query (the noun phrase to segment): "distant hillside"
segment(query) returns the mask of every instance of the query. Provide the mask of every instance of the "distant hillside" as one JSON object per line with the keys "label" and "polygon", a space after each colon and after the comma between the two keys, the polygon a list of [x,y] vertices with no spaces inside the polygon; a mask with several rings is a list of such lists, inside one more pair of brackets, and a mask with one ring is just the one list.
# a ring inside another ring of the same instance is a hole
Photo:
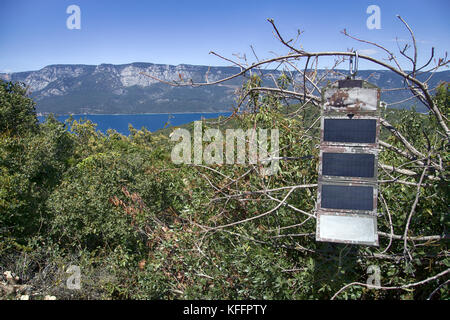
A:
{"label": "distant hillside", "polygon": [[[209,71],[207,66],[181,65],[176,66],[145,63],[133,63],[122,65],[103,64],[99,65],[50,65],[40,70],[5,74],[0,74],[0,79],[23,82],[29,86],[33,97],[37,103],[37,113],[54,113],[58,114],[89,113],[93,114],[104,113],[108,114],[117,113],[159,113],[182,112],[210,112],[229,111],[235,103],[235,89],[239,88],[245,79],[240,77],[219,85],[200,87],[172,87],[140,74],[140,72],[145,72],[157,78],[169,81],[174,80],[179,80],[180,75],[185,79],[191,79],[195,82],[204,82],[207,71],[209,81],[214,81],[239,72],[239,68],[233,67],[211,67]],[[366,79],[370,77],[369,81],[382,88],[397,88],[403,86],[402,78],[390,71],[360,70],[357,78]],[[388,102],[403,100],[410,96],[409,91],[391,91],[382,94],[382,100]],[[450,71],[443,71],[435,74],[430,83],[432,87],[441,81],[450,81]],[[263,70],[263,77],[269,86],[272,81],[268,76],[271,72],[276,78],[281,72],[270,70]],[[409,108],[412,104],[417,103],[414,99],[393,107],[399,108]],[[329,76],[326,80],[333,81],[339,79],[334,76]],[[424,111],[423,107],[419,105],[417,110]],[[430,75],[423,74],[424,79]],[[293,76],[300,77],[299,73]],[[319,74],[325,70],[319,70]]]}

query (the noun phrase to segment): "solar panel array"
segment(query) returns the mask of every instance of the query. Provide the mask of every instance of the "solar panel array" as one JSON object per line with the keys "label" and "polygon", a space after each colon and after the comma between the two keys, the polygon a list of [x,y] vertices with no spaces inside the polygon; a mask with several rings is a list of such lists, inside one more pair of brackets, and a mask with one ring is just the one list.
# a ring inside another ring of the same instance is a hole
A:
{"label": "solar panel array", "polygon": [[377,194],[378,190],[377,181],[378,144],[379,128],[379,101],[380,93],[379,88],[365,81],[359,80],[343,80],[335,83],[325,88],[322,93],[323,99],[322,110],[319,179],[317,209],[317,225],[316,240],[321,241],[371,245],[378,245],[378,240],[376,218]]}

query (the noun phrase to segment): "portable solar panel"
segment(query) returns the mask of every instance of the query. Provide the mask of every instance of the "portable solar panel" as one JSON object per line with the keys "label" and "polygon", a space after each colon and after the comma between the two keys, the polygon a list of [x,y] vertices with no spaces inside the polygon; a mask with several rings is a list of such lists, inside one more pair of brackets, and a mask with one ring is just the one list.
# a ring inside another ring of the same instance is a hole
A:
{"label": "portable solar panel", "polygon": [[370,211],[374,209],[374,187],[365,185],[348,185],[326,184],[321,184],[321,209],[336,209],[359,210],[363,210]]}
{"label": "portable solar panel", "polygon": [[378,150],[380,89],[364,80],[349,79],[335,82],[322,90],[322,109],[319,175],[318,192],[316,240],[322,241],[369,245],[378,245],[377,223],[376,219],[377,199],[377,172]]}
{"label": "portable solar panel", "polygon": [[329,119],[325,118],[323,126],[323,142],[346,143],[373,144],[376,142],[377,128],[377,119]]}
{"label": "portable solar panel", "polygon": [[375,173],[375,154],[366,153],[339,153],[323,152],[322,157],[322,175],[327,176],[344,177],[373,178]]}

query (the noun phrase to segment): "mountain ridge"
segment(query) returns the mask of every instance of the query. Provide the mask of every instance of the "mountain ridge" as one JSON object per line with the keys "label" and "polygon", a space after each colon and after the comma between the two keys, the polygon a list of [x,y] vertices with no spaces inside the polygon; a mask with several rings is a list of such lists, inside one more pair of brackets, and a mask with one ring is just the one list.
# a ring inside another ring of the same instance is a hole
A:
{"label": "mountain ridge", "polygon": [[[151,77],[167,81],[191,80],[195,82],[205,82],[206,78],[211,82],[228,77],[239,72],[241,68],[230,66],[204,66],[185,64],[173,65],[144,62],[135,62],[127,64],[101,64],[97,65],[77,64],[56,64],[47,66],[39,70],[10,73],[0,73],[0,78],[7,81],[22,82],[28,86],[36,103],[36,111],[40,114],[54,113],[59,114],[121,114],[187,112],[217,112],[230,111],[236,102],[235,90],[241,87],[245,77],[241,76],[218,85],[195,87],[175,87],[159,82]],[[382,89],[403,87],[403,78],[389,70],[359,70],[357,78],[367,79]],[[388,103],[408,99],[412,95],[407,90],[382,92],[382,100]],[[442,71],[434,74],[429,86],[434,87],[441,81],[450,81],[450,71]],[[260,70],[265,85],[270,86],[273,81],[270,74],[276,77],[282,73],[277,70]],[[396,107],[410,108],[416,102],[411,99]],[[343,78],[335,75],[326,77],[325,81],[334,81]],[[418,105],[417,111],[426,111],[423,106]],[[420,78],[426,79],[430,74],[424,73]],[[295,78],[303,77],[298,73],[292,73]],[[320,69],[318,77],[327,70]],[[142,72],[153,76],[147,78]]]}

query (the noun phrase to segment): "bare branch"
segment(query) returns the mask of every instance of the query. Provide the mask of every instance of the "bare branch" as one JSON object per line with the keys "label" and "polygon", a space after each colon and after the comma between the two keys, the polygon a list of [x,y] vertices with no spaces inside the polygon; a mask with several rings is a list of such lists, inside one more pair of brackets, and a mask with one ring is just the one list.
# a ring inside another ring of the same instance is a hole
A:
{"label": "bare branch", "polygon": [[418,286],[439,278],[449,273],[450,272],[450,268],[446,270],[445,270],[434,276],[428,278],[424,280],[418,282],[412,283],[406,285],[398,286],[387,287],[379,286],[379,287],[363,283],[358,282],[354,282],[346,285],[343,287],[332,296],[331,300],[334,300],[340,293],[344,291],[348,288],[352,286],[362,286],[370,289],[387,290],[397,290],[406,289]]}
{"label": "bare branch", "polygon": [[[421,191],[421,185],[425,177],[425,175],[428,169],[428,166],[425,166],[421,175],[418,186],[417,187],[416,196],[407,220],[403,237],[404,237],[404,249],[406,253],[407,253],[411,261],[412,257],[409,250],[407,246],[407,241],[408,241],[407,237],[410,223],[415,210],[418,203]],[[430,161],[428,157],[428,159],[428,165]]]}
{"label": "bare branch", "polygon": [[397,15],[397,19],[398,17],[403,23],[406,27],[410,33],[413,42],[414,50],[414,57],[412,61],[413,71],[412,69],[412,74],[414,77],[416,73],[417,61],[417,48],[415,36],[411,28],[410,27],[403,18],[402,19],[400,15]]}

